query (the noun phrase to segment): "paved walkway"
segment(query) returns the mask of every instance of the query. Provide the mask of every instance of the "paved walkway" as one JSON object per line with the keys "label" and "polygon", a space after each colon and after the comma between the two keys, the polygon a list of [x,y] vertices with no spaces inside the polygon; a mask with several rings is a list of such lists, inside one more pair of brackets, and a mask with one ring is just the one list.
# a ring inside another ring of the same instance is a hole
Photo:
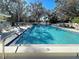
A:
{"label": "paved walkway", "polygon": [[12,31],[13,32],[3,33],[1,35],[1,39],[3,39],[4,38],[14,32]]}
{"label": "paved walkway", "polygon": [[[66,57],[61,57],[49,56],[37,56],[37,55],[33,57],[27,56],[23,56],[19,55],[21,56],[5,56],[5,59],[79,59],[79,57],[72,57],[74,56]],[[3,59],[2,55],[1,57],[0,55],[0,59]]]}

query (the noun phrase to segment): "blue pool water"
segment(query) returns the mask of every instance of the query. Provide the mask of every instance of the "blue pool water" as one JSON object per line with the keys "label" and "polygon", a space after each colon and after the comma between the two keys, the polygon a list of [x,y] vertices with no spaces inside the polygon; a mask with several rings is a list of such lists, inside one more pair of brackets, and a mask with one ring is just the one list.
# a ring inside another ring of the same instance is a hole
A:
{"label": "blue pool water", "polygon": [[47,25],[33,25],[33,26],[25,31],[21,36],[17,38],[19,40],[15,43],[18,44],[79,44],[79,33],[72,32],[60,29],[56,27],[54,27]]}

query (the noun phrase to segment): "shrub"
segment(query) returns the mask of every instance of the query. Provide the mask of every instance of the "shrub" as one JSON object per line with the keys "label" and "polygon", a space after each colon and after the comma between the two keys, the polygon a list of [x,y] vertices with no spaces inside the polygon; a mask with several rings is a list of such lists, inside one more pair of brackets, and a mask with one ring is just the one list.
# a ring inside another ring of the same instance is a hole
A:
{"label": "shrub", "polygon": [[51,23],[57,23],[57,19],[53,18],[51,19],[49,19],[49,23],[53,24]]}
{"label": "shrub", "polygon": [[74,17],[74,19],[72,19],[72,23],[79,23],[79,17]]}

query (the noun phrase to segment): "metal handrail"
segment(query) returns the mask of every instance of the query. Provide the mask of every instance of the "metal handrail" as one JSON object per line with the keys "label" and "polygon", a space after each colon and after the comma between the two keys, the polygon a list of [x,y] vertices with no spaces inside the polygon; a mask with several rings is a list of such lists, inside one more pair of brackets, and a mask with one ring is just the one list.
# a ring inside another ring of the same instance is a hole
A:
{"label": "metal handrail", "polygon": [[2,39],[2,49],[3,51],[2,50],[3,54],[3,59],[5,59],[5,40],[13,34],[14,34],[14,32],[12,33],[11,34],[7,36]]}
{"label": "metal handrail", "polygon": [[16,49],[15,52],[16,54],[18,50],[18,48],[22,45],[20,44],[19,44]]}

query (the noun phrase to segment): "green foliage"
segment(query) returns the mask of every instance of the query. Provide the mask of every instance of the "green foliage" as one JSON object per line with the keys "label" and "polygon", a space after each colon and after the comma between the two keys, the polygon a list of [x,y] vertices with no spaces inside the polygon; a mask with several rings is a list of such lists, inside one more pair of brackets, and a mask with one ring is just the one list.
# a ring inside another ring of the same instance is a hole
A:
{"label": "green foliage", "polygon": [[57,23],[57,19],[49,19],[49,23],[53,24],[51,23]]}
{"label": "green foliage", "polygon": [[49,19],[49,23],[53,23],[53,19]]}
{"label": "green foliage", "polygon": [[74,17],[74,19],[72,19],[72,23],[79,23],[79,17]]}

